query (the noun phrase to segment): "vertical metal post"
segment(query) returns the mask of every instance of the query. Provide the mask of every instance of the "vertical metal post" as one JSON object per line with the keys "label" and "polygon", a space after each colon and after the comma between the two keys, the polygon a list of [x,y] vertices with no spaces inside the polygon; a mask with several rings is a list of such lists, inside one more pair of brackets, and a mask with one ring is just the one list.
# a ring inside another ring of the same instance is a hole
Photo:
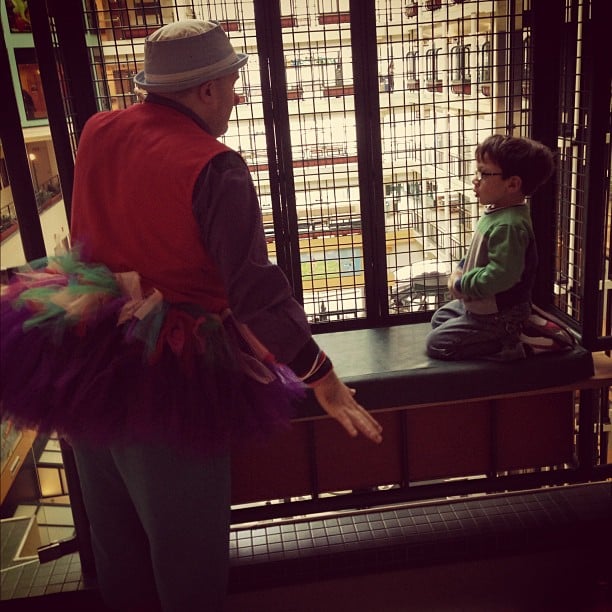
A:
{"label": "vertical metal post", "polygon": [[591,0],[591,16],[585,15],[583,43],[585,47],[584,76],[590,89],[586,135],[588,162],[585,169],[585,252],[583,260],[583,286],[582,341],[587,348],[594,351],[610,348],[610,335],[605,341],[602,337],[603,293],[600,283],[604,276],[605,246],[604,232],[607,201],[610,195],[610,167],[612,122],[610,115],[612,68],[608,27],[609,23],[609,3],[604,0]]}
{"label": "vertical metal post", "polygon": [[489,401],[489,415],[490,419],[489,428],[489,467],[487,473],[487,481],[492,484],[488,490],[495,490],[495,484],[498,477],[499,466],[498,429],[498,421],[499,401],[494,399]]}
{"label": "vertical metal post", "polygon": [[289,232],[290,228],[297,229],[297,215],[291,147],[282,36],[280,28],[280,7],[278,2],[269,2],[265,0],[255,0],[254,5],[260,64],[260,74],[263,100],[264,120],[268,151],[269,176],[275,231],[278,263],[287,276],[298,300],[303,301],[303,292],[297,231]]}
{"label": "vertical metal post", "polygon": [[582,479],[588,479],[592,471],[596,455],[595,432],[594,433],[595,412],[594,408],[596,401],[597,390],[586,389],[579,392],[578,436],[577,441],[578,468],[582,475]]}
{"label": "vertical metal post", "polygon": [[33,37],[47,111],[47,116],[55,153],[65,209],[68,220],[70,220],[73,174],[73,155],[66,121],[66,117],[57,68],[55,52],[52,41],[46,2],[36,2],[30,4],[30,13]]}
{"label": "vertical metal post", "polygon": [[378,89],[376,19],[374,2],[350,1],[351,24],[351,41],[353,52],[353,69],[355,88],[355,111],[360,199],[363,221],[363,259],[367,321],[380,321],[381,316],[388,317],[388,293],[386,271],[385,228],[384,211],[382,207],[377,210],[376,202],[383,202],[383,185],[379,98]]}
{"label": "vertical metal post", "polygon": [[87,119],[98,111],[96,99],[92,67],[90,57],[90,51],[86,43],[86,32],[82,0],[48,0],[56,28],[63,69],[66,74],[66,82],[69,88],[69,93],[72,106],[75,136],[77,142]]}
{"label": "vertical metal post", "polygon": [[[547,3],[533,2],[531,11],[532,23],[533,64],[532,85],[532,137],[546,145],[554,151],[557,151],[557,136],[560,124],[560,65],[562,33],[564,9],[564,0],[551,0]],[[537,242],[540,262],[533,294],[534,301],[544,309],[551,307],[553,297],[556,241],[555,237],[556,227],[552,221],[555,217],[555,204],[557,197],[557,181],[555,177],[539,189],[531,198],[531,214]]]}
{"label": "vertical metal post", "polygon": [[[30,2],[30,11],[33,35],[44,91],[49,123],[57,161],[66,213],[70,220],[74,166],[74,159],[66,112],[69,101],[64,100],[57,65],[57,47],[53,41],[48,8],[55,9],[55,24],[62,38],[59,42],[63,58],[62,69],[64,76],[72,86],[71,99],[82,101],[74,104],[79,119],[75,122],[78,136],[87,118],[96,110],[91,73],[85,43],[85,34],[81,1],[69,0],[54,2]],[[70,446],[62,440],[61,447],[76,535],[76,543],[81,561],[81,567],[84,574],[95,574],[95,569],[89,531],[89,523],[85,510],[74,455]],[[30,230],[35,224],[29,221],[24,228]],[[61,547],[55,554],[65,554]],[[40,229],[40,223],[36,212],[36,223]],[[80,73],[74,66],[80,67]]]}
{"label": "vertical metal post", "polygon": [[[74,107],[75,140],[77,140],[86,120],[97,110],[94,93],[93,82],[85,38],[82,3],[76,0],[48,0],[48,2],[31,3],[30,10],[33,36],[39,65],[48,114],[49,125],[54,145],[66,213],[69,221],[71,215],[72,189],[74,166],[74,154],[68,122],[67,110],[70,106]],[[61,53],[61,62],[66,88],[69,92],[68,99],[64,100],[58,67],[58,53]],[[54,20],[58,36],[57,47],[53,43],[50,21],[51,16]]]}
{"label": "vertical metal post", "polygon": [[7,46],[2,35],[2,42],[0,46],[0,91],[2,91],[2,104],[0,104],[0,139],[3,149],[19,226],[21,239],[26,260],[33,260],[46,256],[43,235],[34,190],[15,92],[12,80]]}
{"label": "vertical metal post", "polygon": [[75,535],[77,542],[82,572],[86,575],[95,575],[95,564],[91,540],[90,529],[90,525],[85,508],[79,479],[73,449],[65,440],[60,440],[60,445],[65,473],[69,492],[70,502],[75,528]]}

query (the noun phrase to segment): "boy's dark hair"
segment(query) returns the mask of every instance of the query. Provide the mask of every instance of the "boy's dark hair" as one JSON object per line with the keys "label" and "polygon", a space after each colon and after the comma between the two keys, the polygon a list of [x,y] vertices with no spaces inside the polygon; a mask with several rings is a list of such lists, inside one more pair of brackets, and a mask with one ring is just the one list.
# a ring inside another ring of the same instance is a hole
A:
{"label": "boy's dark hair", "polygon": [[485,156],[492,162],[499,166],[503,173],[503,178],[514,176],[520,177],[522,182],[522,192],[526,195],[530,195],[550,178],[555,168],[554,156],[551,150],[542,143],[526,138],[498,135],[494,135],[489,137],[476,147],[476,159],[481,162]]}

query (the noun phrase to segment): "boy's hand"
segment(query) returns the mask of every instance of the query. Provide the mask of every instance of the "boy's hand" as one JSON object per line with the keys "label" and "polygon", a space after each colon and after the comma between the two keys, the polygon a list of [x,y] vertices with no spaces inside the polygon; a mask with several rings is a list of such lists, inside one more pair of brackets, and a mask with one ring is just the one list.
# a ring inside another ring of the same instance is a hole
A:
{"label": "boy's hand", "polygon": [[449,291],[454,298],[459,299],[463,299],[463,294],[456,288],[457,281],[461,279],[463,272],[462,268],[456,268],[450,275],[447,283]]}
{"label": "boy's hand", "polygon": [[313,389],[316,399],[324,410],[341,424],[351,437],[355,437],[360,433],[375,443],[382,443],[382,427],[373,416],[354,400],[355,390],[348,387],[338,379],[336,373],[332,370],[328,375],[313,385]]}

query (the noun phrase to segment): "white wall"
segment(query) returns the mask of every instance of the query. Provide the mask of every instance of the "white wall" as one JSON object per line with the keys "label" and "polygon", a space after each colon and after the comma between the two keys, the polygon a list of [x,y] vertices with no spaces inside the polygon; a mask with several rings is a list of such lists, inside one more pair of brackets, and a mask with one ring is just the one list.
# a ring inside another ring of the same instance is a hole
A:
{"label": "white wall", "polygon": [[[47,255],[55,255],[62,247],[62,239],[68,239],[68,223],[63,200],[62,199],[41,213],[40,217],[46,251]],[[20,232],[16,231],[0,244],[0,268],[5,269],[20,266],[26,263],[26,260],[21,242]]]}

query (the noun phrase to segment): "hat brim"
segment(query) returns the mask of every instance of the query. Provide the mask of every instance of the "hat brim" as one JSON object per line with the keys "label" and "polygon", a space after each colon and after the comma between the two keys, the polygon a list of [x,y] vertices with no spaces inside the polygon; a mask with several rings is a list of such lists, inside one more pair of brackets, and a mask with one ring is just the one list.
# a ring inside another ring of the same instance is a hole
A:
{"label": "hat brim", "polygon": [[138,72],[134,78],[134,82],[136,86],[148,92],[161,93],[167,93],[181,91],[208,81],[222,77],[237,71],[247,63],[248,59],[248,55],[240,53],[236,53],[237,58],[235,62],[219,71],[204,73],[190,79],[164,83],[152,83],[147,81],[144,69]]}

